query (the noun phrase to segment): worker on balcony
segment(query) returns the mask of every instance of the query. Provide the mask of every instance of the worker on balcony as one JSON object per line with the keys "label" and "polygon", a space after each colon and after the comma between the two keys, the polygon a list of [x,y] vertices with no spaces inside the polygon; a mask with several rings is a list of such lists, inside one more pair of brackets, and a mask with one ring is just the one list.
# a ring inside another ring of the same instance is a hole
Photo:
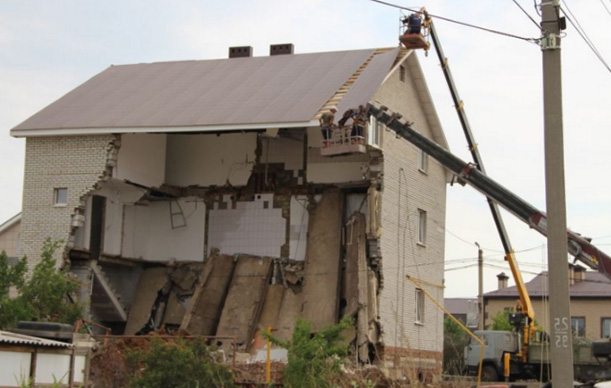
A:
{"label": "worker on balcony", "polygon": [[335,113],[337,112],[337,108],[333,105],[329,110],[329,111],[322,114],[319,121],[320,123],[323,139],[323,148],[330,146],[330,141],[332,134],[332,132],[335,126],[334,122],[335,118]]}

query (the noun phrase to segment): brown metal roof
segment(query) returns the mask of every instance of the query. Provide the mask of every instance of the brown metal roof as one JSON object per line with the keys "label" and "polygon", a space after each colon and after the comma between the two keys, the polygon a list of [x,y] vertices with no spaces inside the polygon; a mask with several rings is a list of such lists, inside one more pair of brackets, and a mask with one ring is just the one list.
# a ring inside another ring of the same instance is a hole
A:
{"label": "brown metal roof", "polygon": [[[112,66],[89,80],[14,128],[11,133],[15,136],[27,136],[35,131],[52,135],[64,129],[82,129],[84,133],[96,133],[95,128],[113,129],[120,133],[128,128],[149,127],[154,128],[224,126],[251,124],[268,124],[305,123],[313,120],[319,111],[376,51],[362,50],[263,57],[174,62]],[[351,100],[361,103],[367,101],[367,94],[382,81],[397,55],[397,49],[371,60],[372,71],[364,71],[362,80],[358,79],[353,86],[355,91],[349,94]]]}
{"label": "brown metal roof", "polygon": [[[601,273],[597,272],[585,271],[585,280],[578,281],[573,285],[569,287],[570,298],[611,298],[611,280]],[[544,297],[548,296],[548,272],[542,272],[525,285],[531,298]],[[485,298],[518,298],[517,288],[514,286],[490,292],[485,294]]]}

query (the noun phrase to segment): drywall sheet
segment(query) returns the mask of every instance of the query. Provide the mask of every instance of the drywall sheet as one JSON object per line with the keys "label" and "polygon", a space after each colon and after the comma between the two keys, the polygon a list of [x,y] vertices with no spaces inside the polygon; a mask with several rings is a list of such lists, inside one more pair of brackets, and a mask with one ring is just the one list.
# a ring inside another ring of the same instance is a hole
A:
{"label": "drywall sheet", "polygon": [[242,201],[234,202],[229,195],[225,196],[222,203],[215,203],[214,208],[209,211],[208,252],[215,248],[226,254],[245,254],[258,256],[281,257],[281,246],[286,243],[286,219],[282,217],[282,208],[273,208],[273,194],[257,194],[253,201]]}
{"label": "drywall sheet", "polygon": [[123,134],[121,137],[121,146],[118,153],[117,164],[113,170],[113,177],[122,180],[128,180],[149,187],[159,187],[164,183],[166,158],[166,147],[167,135],[163,134]]}
{"label": "drywall sheet", "polygon": [[296,293],[290,287],[284,289],[282,301],[280,310],[276,325],[274,326],[277,330],[275,336],[281,340],[286,341],[290,340],[292,338],[295,322],[301,316],[303,302],[301,293]]}
{"label": "drywall sheet", "polygon": [[130,309],[124,335],[133,335],[143,327],[147,321],[149,317],[159,291],[168,281],[167,269],[164,267],[150,268],[143,271],[139,281],[137,291]]}
{"label": "drywall sheet", "polygon": [[[236,338],[237,346],[248,351],[261,313],[272,268],[272,259],[249,256],[239,256],[236,265],[216,334],[218,336],[232,336]],[[225,349],[231,341],[222,341]]]}
{"label": "drywall sheet", "polygon": [[313,323],[315,330],[336,323],[338,316],[340,261],[340,252],[342,221],[343,197],[340,190],[333,189],[324,192],[321,199],[314,209],[310,214],[308,229],[308,239],[303,288],[303,312],[302,317]]}
{"label": "drywall sheet", "polygon": [[233,273],[235,264],[234,257],[226,255],[213,255],[207,259],[203,269],[190,306],[182,322],[181,329],[186,331],[192,335],[214,335],[216,331]]}
{"label": "drywall sheet", "polygon": [[245,186],[251,174],[255,160],[255,151],[257,144],[257,133],[235,133],[233,134],[223,134],[219,136],[214,134],[204,135],[200,134],[194,135],[169,135],[168,140],[166,166],[166,182],[171,185],[182,186],[223,186],[229,184],[233,186]]}
{"label": "drywall sheet", "polygon": [[[303,132],[295,130],[286,137],[278,137],[274,138],[268,137],[264,137],[261,142],[262,148],[260,159],[261,164],[270,164],[279,163],[284,164],[284,169],[296,172],[304,169],[304,159]],[[304,182],[298,182],[301,184]]]}
{"label": "drywall sheet", "polygon": [[290,250],[290,254],[289,258],[293,260],[301,261],[305,260],[305,256],[307,243],[307,231],[309,219],[309,214],[307,210],[308,202],[308,198],[305,196],[291,196],[290,213],[290,233],[289,238]]}
{"label": "drywall sheet", "polygon": [[168,261],[174,259],[178,261],[203,261],[204,253],[205,218],[206,206],[201,199],[194,197],[186,197],[173,200],[156,201],[141,205],[133,205],[125,207],[123,250],[123,257],[141,258],[151,261]]}

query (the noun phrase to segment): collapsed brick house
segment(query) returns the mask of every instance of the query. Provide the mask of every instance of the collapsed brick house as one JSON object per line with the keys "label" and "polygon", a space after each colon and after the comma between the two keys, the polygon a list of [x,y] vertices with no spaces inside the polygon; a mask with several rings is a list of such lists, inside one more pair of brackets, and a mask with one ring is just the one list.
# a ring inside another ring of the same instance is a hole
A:
{"label": "collapsed brick house", "polygon": [[83,282],[81,297],[88,301],[89,314],[118,333],[135,334],[161,327],[183,329],[194,335],[234,336],[239,350],[254,352],[261,346],[258,331],[271,325],[280,338],[290,338],[296,318],[308,319],[318,329],[350,314],[356,321],[352,345],[361,362],[375,362],[397,378],[414,372],[421,379],[436,379],[441,375],[443,315],[405,275],[410,274],[435,299],[443,300],[444,231],[447,174],[442,166],[371,118],[362,139],[350,139],[323,149],[318,118],[336,104],[338,119],[346,110],[371,102],[401,113],[419,132],[448,148],[415,52],[400,47],[293,55],[292,45],[271,46],[271,56],[252,57],[252,48],[232,48],[228,59],[170,62],[111,66],[11,130],[13,136],[27,138],[21,240],[21,251],[33,264],[46,238],[64,241],[64,250],[56,253]]}

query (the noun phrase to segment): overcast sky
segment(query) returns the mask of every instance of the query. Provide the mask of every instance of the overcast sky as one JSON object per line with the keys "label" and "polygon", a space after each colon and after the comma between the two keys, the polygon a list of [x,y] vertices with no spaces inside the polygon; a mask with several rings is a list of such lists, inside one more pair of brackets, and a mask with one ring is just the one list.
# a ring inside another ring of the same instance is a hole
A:
{"label": "overcast sky", "polygon": [[[294,43],[296,53],[397,46],[400,10],[366,0],[348,0],[166,1],[156,0],[56,1],[0,0],[0,203],[0,224],[21,210],[25,140],[9,137],[10,129],[112,64],[226,58],[229,46],[253,45],[255,56],[268,55],[270,43]],[[541,50],[536,44],[439,20],[435,23],[489,176],[537,207],[545,211]],[[608,169],[611,165],[611,74],[598,60],[569,23],[562,50],[567,211],[569,228],[594,238],[593,242],[607,252],[611,251],[611,186]],[[446,297],[473,297],[477,294],[476,241],[485,249],[485,292],[496,289],[496,274],[509,271],[484,197],[469,187],[448,186],[446,229]],[[409,3],[397,0],[394,4],[416,8],[424,5],[432,14],[528,38],[539,38],[537,26],[510,0],[438,0]],[[471,158],[435,53],[417,52],[451,149],[465,161]],[[611,62],[611,0],[563,0],[563,8],[570,10],[605,59]],[[503,215],[526,281],[546,266],[545,239],[507,213]],[[530,0],[516,0],[537,21],[541,20]],[[430,220],[430,227],[439,229],[444,220]]]}

